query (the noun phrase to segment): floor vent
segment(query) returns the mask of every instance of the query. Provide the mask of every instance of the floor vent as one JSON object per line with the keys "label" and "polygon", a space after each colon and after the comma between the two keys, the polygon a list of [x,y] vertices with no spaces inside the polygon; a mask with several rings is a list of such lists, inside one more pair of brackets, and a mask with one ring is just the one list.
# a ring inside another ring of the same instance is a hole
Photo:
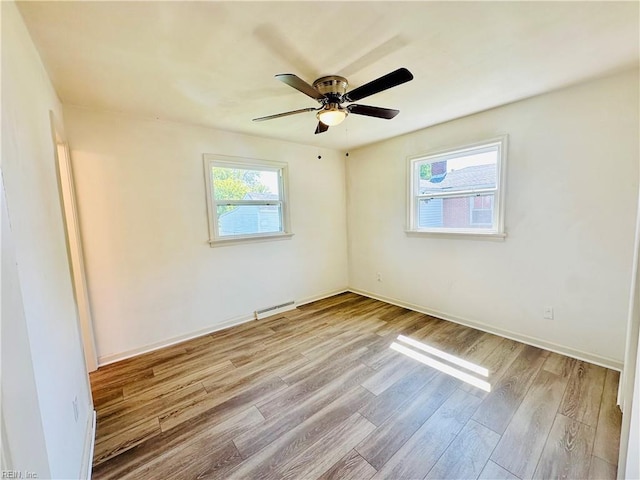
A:
{"label": "floor vent", "polygon": [[285,303],[265,308],[254,312],[256,320],[259,320],[264,318],[270,316],[287,311],[291,310],[295,308],[295,301],[290,301]]}

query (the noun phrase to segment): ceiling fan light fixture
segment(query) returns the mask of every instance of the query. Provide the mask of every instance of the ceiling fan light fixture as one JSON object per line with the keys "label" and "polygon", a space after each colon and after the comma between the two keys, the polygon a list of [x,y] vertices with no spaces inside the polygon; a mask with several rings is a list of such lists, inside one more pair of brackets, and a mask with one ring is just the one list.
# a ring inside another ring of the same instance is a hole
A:
{"label": "ceiling fan light fixture", "polygon": [[328,126],[335,126],[343,122],[347,115],[348,111],[340,106],[340,104],[332,103],[317,113],[317,119],[324,124]]}

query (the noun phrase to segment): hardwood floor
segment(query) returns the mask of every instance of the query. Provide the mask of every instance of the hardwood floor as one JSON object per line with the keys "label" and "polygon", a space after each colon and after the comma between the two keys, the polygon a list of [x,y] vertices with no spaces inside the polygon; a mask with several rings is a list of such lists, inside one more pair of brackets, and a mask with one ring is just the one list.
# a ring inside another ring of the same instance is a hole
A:
{"label": "hardwood floor", "polygon": [[615,478],[621,417],[615,402],[618,380],[617,372],[347,292],[299,308],[281,315],[235,327],[98,369],[90,375],[98,420],[93,479],[219,478],[224,479],[500,479],[551,478],[598,479]]}

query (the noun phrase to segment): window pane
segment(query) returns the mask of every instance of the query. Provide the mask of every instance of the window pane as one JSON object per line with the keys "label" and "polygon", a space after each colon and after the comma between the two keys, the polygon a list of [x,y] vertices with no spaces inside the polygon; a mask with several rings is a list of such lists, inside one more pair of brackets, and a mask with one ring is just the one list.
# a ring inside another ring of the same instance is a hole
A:
{"label": "window pane", "polygon": [[278,200],[280,196],[279,192],[278,171],[256,170],[233,168],[213,167],[212,171],[213,175],[213,189],[216,200]]}
{"label": "window pane", "polygon": [[261,233],[275,233],[283,231],[281,219],[281,205],[244,205],[242,206],[217,206],[217,213],[219,233],[220,237],[234,235],[245,235]]}
{"label": "window pane", "polygon": [[436,198],[434,199],[421,199],[419,202],[419,228],[426,228],[443,227],[443,198]]}
{"label": "window pane", "polygon": [[493,226],[493,213],[494,195],[477,195],[479,196],[472,197],[470,217],[470,227],[489,228]]}
{"label": "window pane", "polygon": [[494,194],[478,196],[470,196],[424,199],[420,200],[418,206],[418,228],[459,228],[464,229],[483,228],[493,228],[493,216]]}
{"label": "window pane", "polygon": [[419,194],[440,193],[491,188],[496,188],[498,152],[497,147],[479,152],[472,152],[461,154],[457,156],[450,155],[422,161],[415,164],[416,170],[415,175],[419,182]]}

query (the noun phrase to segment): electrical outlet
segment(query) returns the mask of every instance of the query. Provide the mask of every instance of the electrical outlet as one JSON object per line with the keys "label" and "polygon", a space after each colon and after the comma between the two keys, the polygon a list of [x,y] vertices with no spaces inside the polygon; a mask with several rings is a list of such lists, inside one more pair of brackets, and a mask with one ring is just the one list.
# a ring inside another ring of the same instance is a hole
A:
{"label": "electrical outlet", "polygon": [[382,282],[381,272],[377,272],[376,275],[377,282]]}
{"label": "electrical outlet", "polygon": [[78,399],[76,395],[74,399],[72,402],[74,414],[74,418],[77,423],[79,416],[78,403]]}
{"label": "electrical outlet", "polygon": [[543,318],[546,319],[553,319],[554,317],[553,307],[549,306],[547,307],[545,307],[543,311]]}

